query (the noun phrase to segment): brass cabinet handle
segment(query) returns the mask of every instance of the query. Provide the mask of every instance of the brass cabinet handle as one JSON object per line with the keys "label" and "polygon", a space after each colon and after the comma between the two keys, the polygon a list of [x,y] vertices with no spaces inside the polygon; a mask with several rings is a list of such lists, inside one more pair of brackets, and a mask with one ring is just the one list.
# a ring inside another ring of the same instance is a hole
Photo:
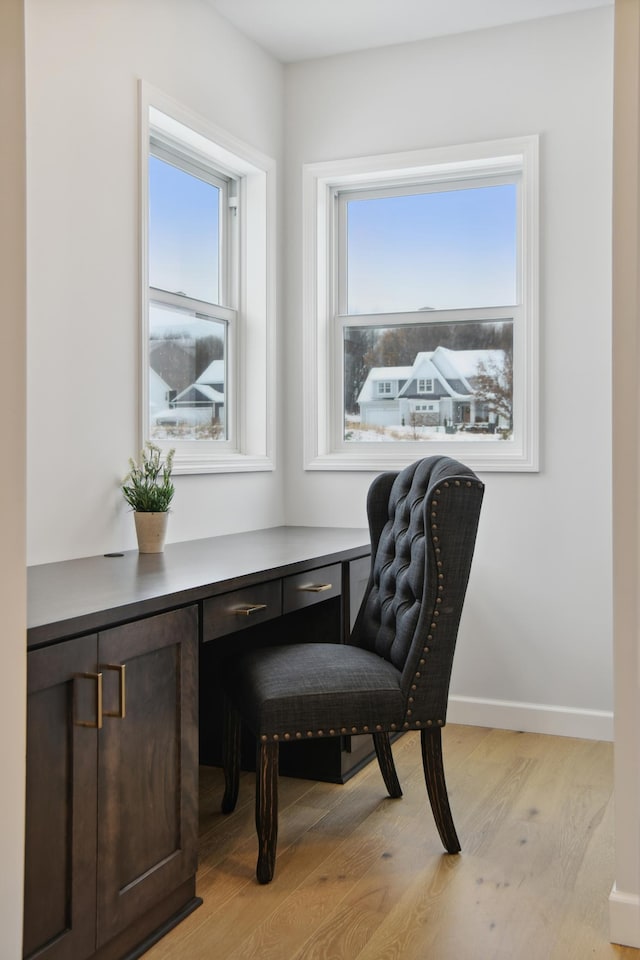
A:
{"label": "brass cabinet handle", "polygon": [[249,616],[252,614],[261,610],[267,609],[267,604],[263,603],[257,604],[248,604],[235,608],[234,613],[240,616]]}
{"label": "brass cabinet handle", "polygon": [[325,583],[327,584],[309,585],[300,586],[297,588],[299,592],[307,592],[318,593],[330,590],[332,589],[332,583]]}
{"label": "brass cabinet handle", "polygon": [[103,698],[102,673],[84,672],[80,673],[76,673],[72,675],[74,680],[87,679],[96,681],[96,721],[87,721],[77,719],[77,685],[74,681],[73,708],[73,723],[77,726],[92,728],[101,729],[103,725]]}
{"label": "brass cabinet handle", "polygon": [[104,670],[114,671],[119,673],[119,707],[117,711],[103,711],[104,716],[124,719],[126,715],[126,687],[125,664],[99,664],[99,669]]}

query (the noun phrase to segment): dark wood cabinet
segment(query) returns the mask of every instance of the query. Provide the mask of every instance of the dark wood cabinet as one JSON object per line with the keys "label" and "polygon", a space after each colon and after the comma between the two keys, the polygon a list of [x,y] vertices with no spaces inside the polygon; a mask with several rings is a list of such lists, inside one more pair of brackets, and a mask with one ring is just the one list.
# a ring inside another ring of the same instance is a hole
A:
{"label": "dark wood cabinet", "polygon": [[[194,891],[197,852],[198,678],[200,674],[202,760],[219,732],[217,673],[221,657],[255,644],[344,639],[366,575],[368,531],[333,528],[279,527],[168,545],[163,555],[128,552],[33,566],[28,570],[28,698],[24,936],[24,957],[30,960],[133,960],[200,903]],[[286,746],[310,748],[283,758],[292,775],[343,781],[369,757],[355,753],[347,738]]]}
{"label": "dark wood cabinet", "polygon": [[24,956],[53,960],[123,957],[198,904],[194,896],[197,850],[197,606],[189,606],[32,651],[28,655],[27,841],[26,854]]}

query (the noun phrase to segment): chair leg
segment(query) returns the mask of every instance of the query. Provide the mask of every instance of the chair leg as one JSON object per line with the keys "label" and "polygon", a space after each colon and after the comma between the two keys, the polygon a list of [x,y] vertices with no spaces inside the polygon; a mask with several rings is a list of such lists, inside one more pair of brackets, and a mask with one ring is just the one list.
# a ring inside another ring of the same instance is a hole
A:
{"label": "chair leg", "polygon": [[256,802],[255,815],[259,849],[256,873],[258,881],[262,884],[269,883],[273,878],[275,866],[278,825],[278,766],[279,744],[275,742],[259,743],[257,750],[256,783]]}
{"label": "chair leg", "polygon": [[440,727],[435,729],[421,731],[421,742],[423,765],[427,789],[433,814],[438,831],[443,844],[448,853],[453,854],[460,852],[460,845],[455,828],[450,808],[444,773]]}
{"label": "chair leg", "polygon": [[238,797],[240,769],[241,731],[241,716],[230,701],[225,698],[223,718],[223,729],[222,758],[225,781],[225,790],[222,802],[222,812],[226,814],[231,812],[235,809]]}
{"label": "chair leg", "polygon": [[402,790],[397,776],[390,744],[389,734],[385,732],[380,732],[372,734],[377,759],[384,782],[390,797],[399,799],[402,795]]}

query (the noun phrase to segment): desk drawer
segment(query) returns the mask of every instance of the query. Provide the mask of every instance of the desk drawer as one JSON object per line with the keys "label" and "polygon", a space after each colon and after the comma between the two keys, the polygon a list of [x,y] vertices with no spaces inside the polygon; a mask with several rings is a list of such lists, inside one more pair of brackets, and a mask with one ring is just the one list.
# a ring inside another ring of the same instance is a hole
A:
{"label": "desk drawer", "polygon": [[342,591],[341,576],[341,564],[335,564],[320,568],[303,573],[283,578],[283,610],[285,614],[323,601],[332,597],[340,596]]}
{"label": "desk drawer", "polygon": [[207,642],[280,616],[282,611],[281,592],[281,580],[274,580],[228,593],[205,600],[203,604],[203,641]]}

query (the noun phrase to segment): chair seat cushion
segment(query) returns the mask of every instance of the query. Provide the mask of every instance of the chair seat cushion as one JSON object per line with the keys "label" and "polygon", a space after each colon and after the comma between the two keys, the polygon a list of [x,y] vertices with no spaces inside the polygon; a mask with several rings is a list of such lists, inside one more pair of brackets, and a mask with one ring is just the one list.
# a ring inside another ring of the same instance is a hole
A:
{"label": "chair seat cushion", "polygon": [[403,721],[404,701],[400,687],[401,674],[393,665],[373,652],[349,645],[328,643],[302,643],[257,649],[225,663],[221,679],[222,687],[255,735],[267,739],[297,739],[395,729]]}

